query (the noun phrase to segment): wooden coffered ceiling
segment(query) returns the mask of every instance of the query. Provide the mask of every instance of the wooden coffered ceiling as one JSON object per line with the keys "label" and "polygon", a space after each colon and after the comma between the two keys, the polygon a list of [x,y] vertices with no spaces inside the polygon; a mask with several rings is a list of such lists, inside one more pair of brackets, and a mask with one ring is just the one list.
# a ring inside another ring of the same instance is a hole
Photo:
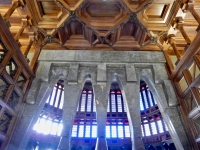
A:
{"label": "wooden coffered ceiling", "polygon": [[[153,51],[168,50],[170,55],[174,55],[174,52],[171,46],[166,39],[171,34],[180,53],[180,54],[184,53],[184,50],[188,43],[176,27],[175,23],[183,25],[185,31],[191,41],[192,41],[196,34],[196,29],[198,28],[198,24],[189,11],[181,9],[181,5],[188,2],[188,0],[19,0],[21,7],[17,7],[12,15],[8,20],[10,25],[10,30],[14,37],[15,37],[23,25],[26,27],[22,35],[19,36],[18,40],[21,46],[21,50],[24,52],[31,38],[35,40],[42,49],[54,50],[58,49],[67,50],[73,49],[84,50],[86,49],[91,50],[138,50]],[[5,14],[8,10],[17,0],[0,0],[0,13],[5,19]],[[197,12],[200,12],[200,1],[192,1]]]}

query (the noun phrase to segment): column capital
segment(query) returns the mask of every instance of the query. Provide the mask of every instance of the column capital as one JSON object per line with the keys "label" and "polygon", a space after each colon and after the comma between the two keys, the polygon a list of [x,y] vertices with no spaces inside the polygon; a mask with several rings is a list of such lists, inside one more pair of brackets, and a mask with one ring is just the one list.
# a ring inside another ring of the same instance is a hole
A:
{"label": "column capital", "polygon": [[32,21],[30,17],[26,15],[23,15],[21,19],[21,27],[26,28],[28,25],[30,27],[32,25]]}
{"label": "column capital", "polygon": [[30,42],[35,42],[36,40],[36,36],[35,32],[30,31],[29,33],[28,31],[29,39]]}
{"label": "column capital", "polygon": [[183,22],[184,22],[182,17],[176,17],[174,20],[173,24],[172,22],[172,26],[174,29],[178,29],[179,30],[182,26],[183,28]]}
{"label": "column capital", "polygon": [[173,34],[171,34],[167,36],[166,43],[171,44],[169,45],[175,44],[175,35]]}

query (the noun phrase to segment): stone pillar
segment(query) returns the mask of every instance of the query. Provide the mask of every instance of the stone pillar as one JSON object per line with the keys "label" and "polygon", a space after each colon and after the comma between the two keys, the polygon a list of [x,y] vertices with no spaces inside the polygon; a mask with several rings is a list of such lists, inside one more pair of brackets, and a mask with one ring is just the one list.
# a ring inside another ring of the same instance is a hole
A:
{"label": "stone pillar", "polygon": [[78,104],[81,94],[81,85],[79,84],[68,84],[65,82],[64,96],[63,113],[63,130],[62,132],[60,141],[58,147],[59,150],[71,150],[70,144],[71,138],[71,134],[74,121]]}
{"label": "stone pillar", "polygon": [[128,84],[124,85],[124,90],[122,90],[123,97],[124,99],[124,103],[126,104],[127,112],[128,119],[130,128],[132,143],[132,150],[145,150],[144,145],[142,141],[141,124],[140,104],[139,90],[140,88],[138,87],[140,86],[135,83],[126,83]]}
{"label": "stone pillar", "polygon": [[94,93],[96,105],[96,110],[97,124],[98,130],[97,135],[97,139],[96,146],[95,150],[108,150],[107,142],[106,139],[105,130],[107,114],[108,94],[109,96],[109,86],[106,86],[105,84],[103,85],[94,85]]}
{"label": "stone pillar", "polygon": [[[39,116],[44,106],[46,101],[54,86],[52,87],[50,87],[48,83],[44,83],[44,81],[41,85],[41,80],[36,78],[32,83],[32,85],[27,97],[28,101],[27,101],[29,104],[25,104],[25,108],[22,115],[19,119],[19,121],[16,127],[15,133],[14,133],[9,146],[8,145],[8,149],[17,149],[22,150],[26,149],[26,146],[28,142],[30,137],[31,131]],[[40,90],[38,94],[38,90],[34,87],[40,87]],[[33,105],[29,105],[31,104],[35,104]]]}
{"label": "stone pillar", "polygon": [[[182,126],[180,118],[177,111],[177,108],[172,104],[173,107],[170,107],[169,104],[166,99],[166,91],[171,97],[173,91],[170,91],[170,87],[169,89],[166,88],[170,86],[168,85],[164,90],[162,86],[163,85],[153,85],[156,87],[151,86],[151,84],[148,84],[153,95],[155,100],[156,100],[158,106],[164,120],[169,130],[170,134],[171,138],[172,136],[172,141],[173,141],[176,147],[176,149],[181,150],[188,150],[188,144],[187,137],[184,130],[183,126]],[[168,100],[173,103],[169,98]],[[165,89],[165,93],[164,91]],[[165,82],[166,84],[166,81]],[[171,87],[172,89],[172,86]]]}

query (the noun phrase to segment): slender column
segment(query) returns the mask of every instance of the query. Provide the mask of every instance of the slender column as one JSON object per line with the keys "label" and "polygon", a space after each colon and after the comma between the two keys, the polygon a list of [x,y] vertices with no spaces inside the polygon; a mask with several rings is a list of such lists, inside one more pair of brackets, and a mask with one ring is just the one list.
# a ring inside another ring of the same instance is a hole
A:
{"label": "slender column", "polygon": [[64,96],[63,113],[63,130],[62,132],[60,141],[58,147],[59,150],[71,150],[70,144],[71,138],[71,134],[74,121],[78,104],[81,94],[81,85],[79,84],[69,84],[65,82]]}
{"label": "slender column", "polygon": [[[182,9],[184,11],[189,10],[190,12],[198,23],[200,27],[200,16],[199,15],[194,8],[193,2],[187,2],[189,3],[184,3]],[[197,30],[198,32],[199,28],[199,26]]]}
{"label": "slender column", "polygon": [[106,121],[107,115],[107,108],[108,100],[109,90],[110,90],[108,86],[104,85],[94,85],[94,92],[96,105],[97,127],[98,127],[97,138],[96,146],[95,150],[108,150],[107,142],[105,132]]}
{"label": "slender column", "polygon": [[[34,125],[36,122],[45,104],[46,100],[51,92],[52,91],[52,87],[49,87],[49,84],[43,82],[41,85],[41,80],[37,78],[35,78],[32,83],[30,90],[27,96],[28,104],[24,104],[25,106],[22,116],[21,115],[20,120],[17,125],[14,133],[10,143],[8,147],[8,149],[22,150],[26,149],[26,146],[29,140],[30,135]],[[40,90],[38,93],[38,88],[40,88]],[[35,95],[37,95],[37,100],[35,99],[36,97]]]}
{"label": "slender column", "polygon": [[183,24],[183,19],[181,17],[177,17],[176,20],[175,22],[174,20],[173,27],[174,29],[178,29],[181,33],[185,40],[187,44],[187,46],[185,48],[186,50],[191,43],[191,41],[189,37],[184,29]]}
{"label": "slender column", "polygon": [[126,106],[127,110],[127,115],[129,123],[131,133],[132,145],[132,150],[145,150],[144,145],[142,140],[141,125],[141,120],[140,107],[140,103],[139,98],[140,100],[139,93],[139,85],[138,85],[135,83],[128,83],[124,86],[124,90],[122,90],[123,98],[124,98],[124,102]]}
{"label": "slender column", "polygon": [[29,59],[28,61],[27,56],[29,52],[31,47],[35,40],[34,33],[35,32],[29,32],[29,42],[28,46],[27,46],[25,51],[24,52],[24,56],[29,63]]}
{"label": "slender column", "polygon": [[167,66],[170,74],[173,72],[174,68],[172,61],[168,53],[168,51],[164,50],[163,51],[164,55],[167,61]]}
{"label": "slender column", "polygon": [[167,43],[169,43],[172,47],[177,58],[177,60],[176,64],[179,64],[177,63],[181,60],[181,56],[175,44],[175,39],[171,37],[174,37],[174,35],[169,35],[168,38]]}
{"label": "slender column", "polygon": [[17,42],[18,41],[20,36],[21,36],[24,30],[27,26],[31,25],[31,21],[32,20],[28,19],[28,16],[24,16],[22,19],[21,23],[21,27],[17,33],[14,38]]}
{"label": "slender column", "polygon": [[13,0],[13,4],[12,5],[6,13],[5,13],[3,17],[4,19],[4,21],[8,21],[8,20],[12,14],[15,10],[17,8],[21,6],[24,6],[25,5],[25,1],[23,0]]}

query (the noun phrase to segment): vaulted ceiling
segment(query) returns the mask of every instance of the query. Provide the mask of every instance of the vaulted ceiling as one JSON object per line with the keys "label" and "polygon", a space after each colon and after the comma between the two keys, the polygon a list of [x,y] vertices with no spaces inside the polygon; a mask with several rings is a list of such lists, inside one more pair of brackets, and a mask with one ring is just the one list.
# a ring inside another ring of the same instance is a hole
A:
{"label": "vaulted ceiling", "polygon": [[[183,4],[188,2],[188,0],[117,0],[19,0],[19,2],[21,7],[17,7],[12,15],[8,20],[10,25],[10,30],[14,37],[19,31],[22,26],[26,27],[22,35],[20,35],[18,40],[22,50],[24,52],[31,38],[43,49],[54,50],[58,49],[67,50],[74,49],[83,50],[87,49],[92,50],[137,50],[154,51],[167,50],[170,55],[174,55],[174,51],[168,41],[169,37],[174,39],[177,48],[182,55],[188,43],[179,30],[177,26],[182,26],[191,41],[192,41],[196,34],[196,30],[198,27],[198,23],[187,9],[181,9]],[[0,13],[5,19],[5,14],[16,0],[0,0]],[[192,1],[193,5],[197,12],[200,12],[200,1]]]}

